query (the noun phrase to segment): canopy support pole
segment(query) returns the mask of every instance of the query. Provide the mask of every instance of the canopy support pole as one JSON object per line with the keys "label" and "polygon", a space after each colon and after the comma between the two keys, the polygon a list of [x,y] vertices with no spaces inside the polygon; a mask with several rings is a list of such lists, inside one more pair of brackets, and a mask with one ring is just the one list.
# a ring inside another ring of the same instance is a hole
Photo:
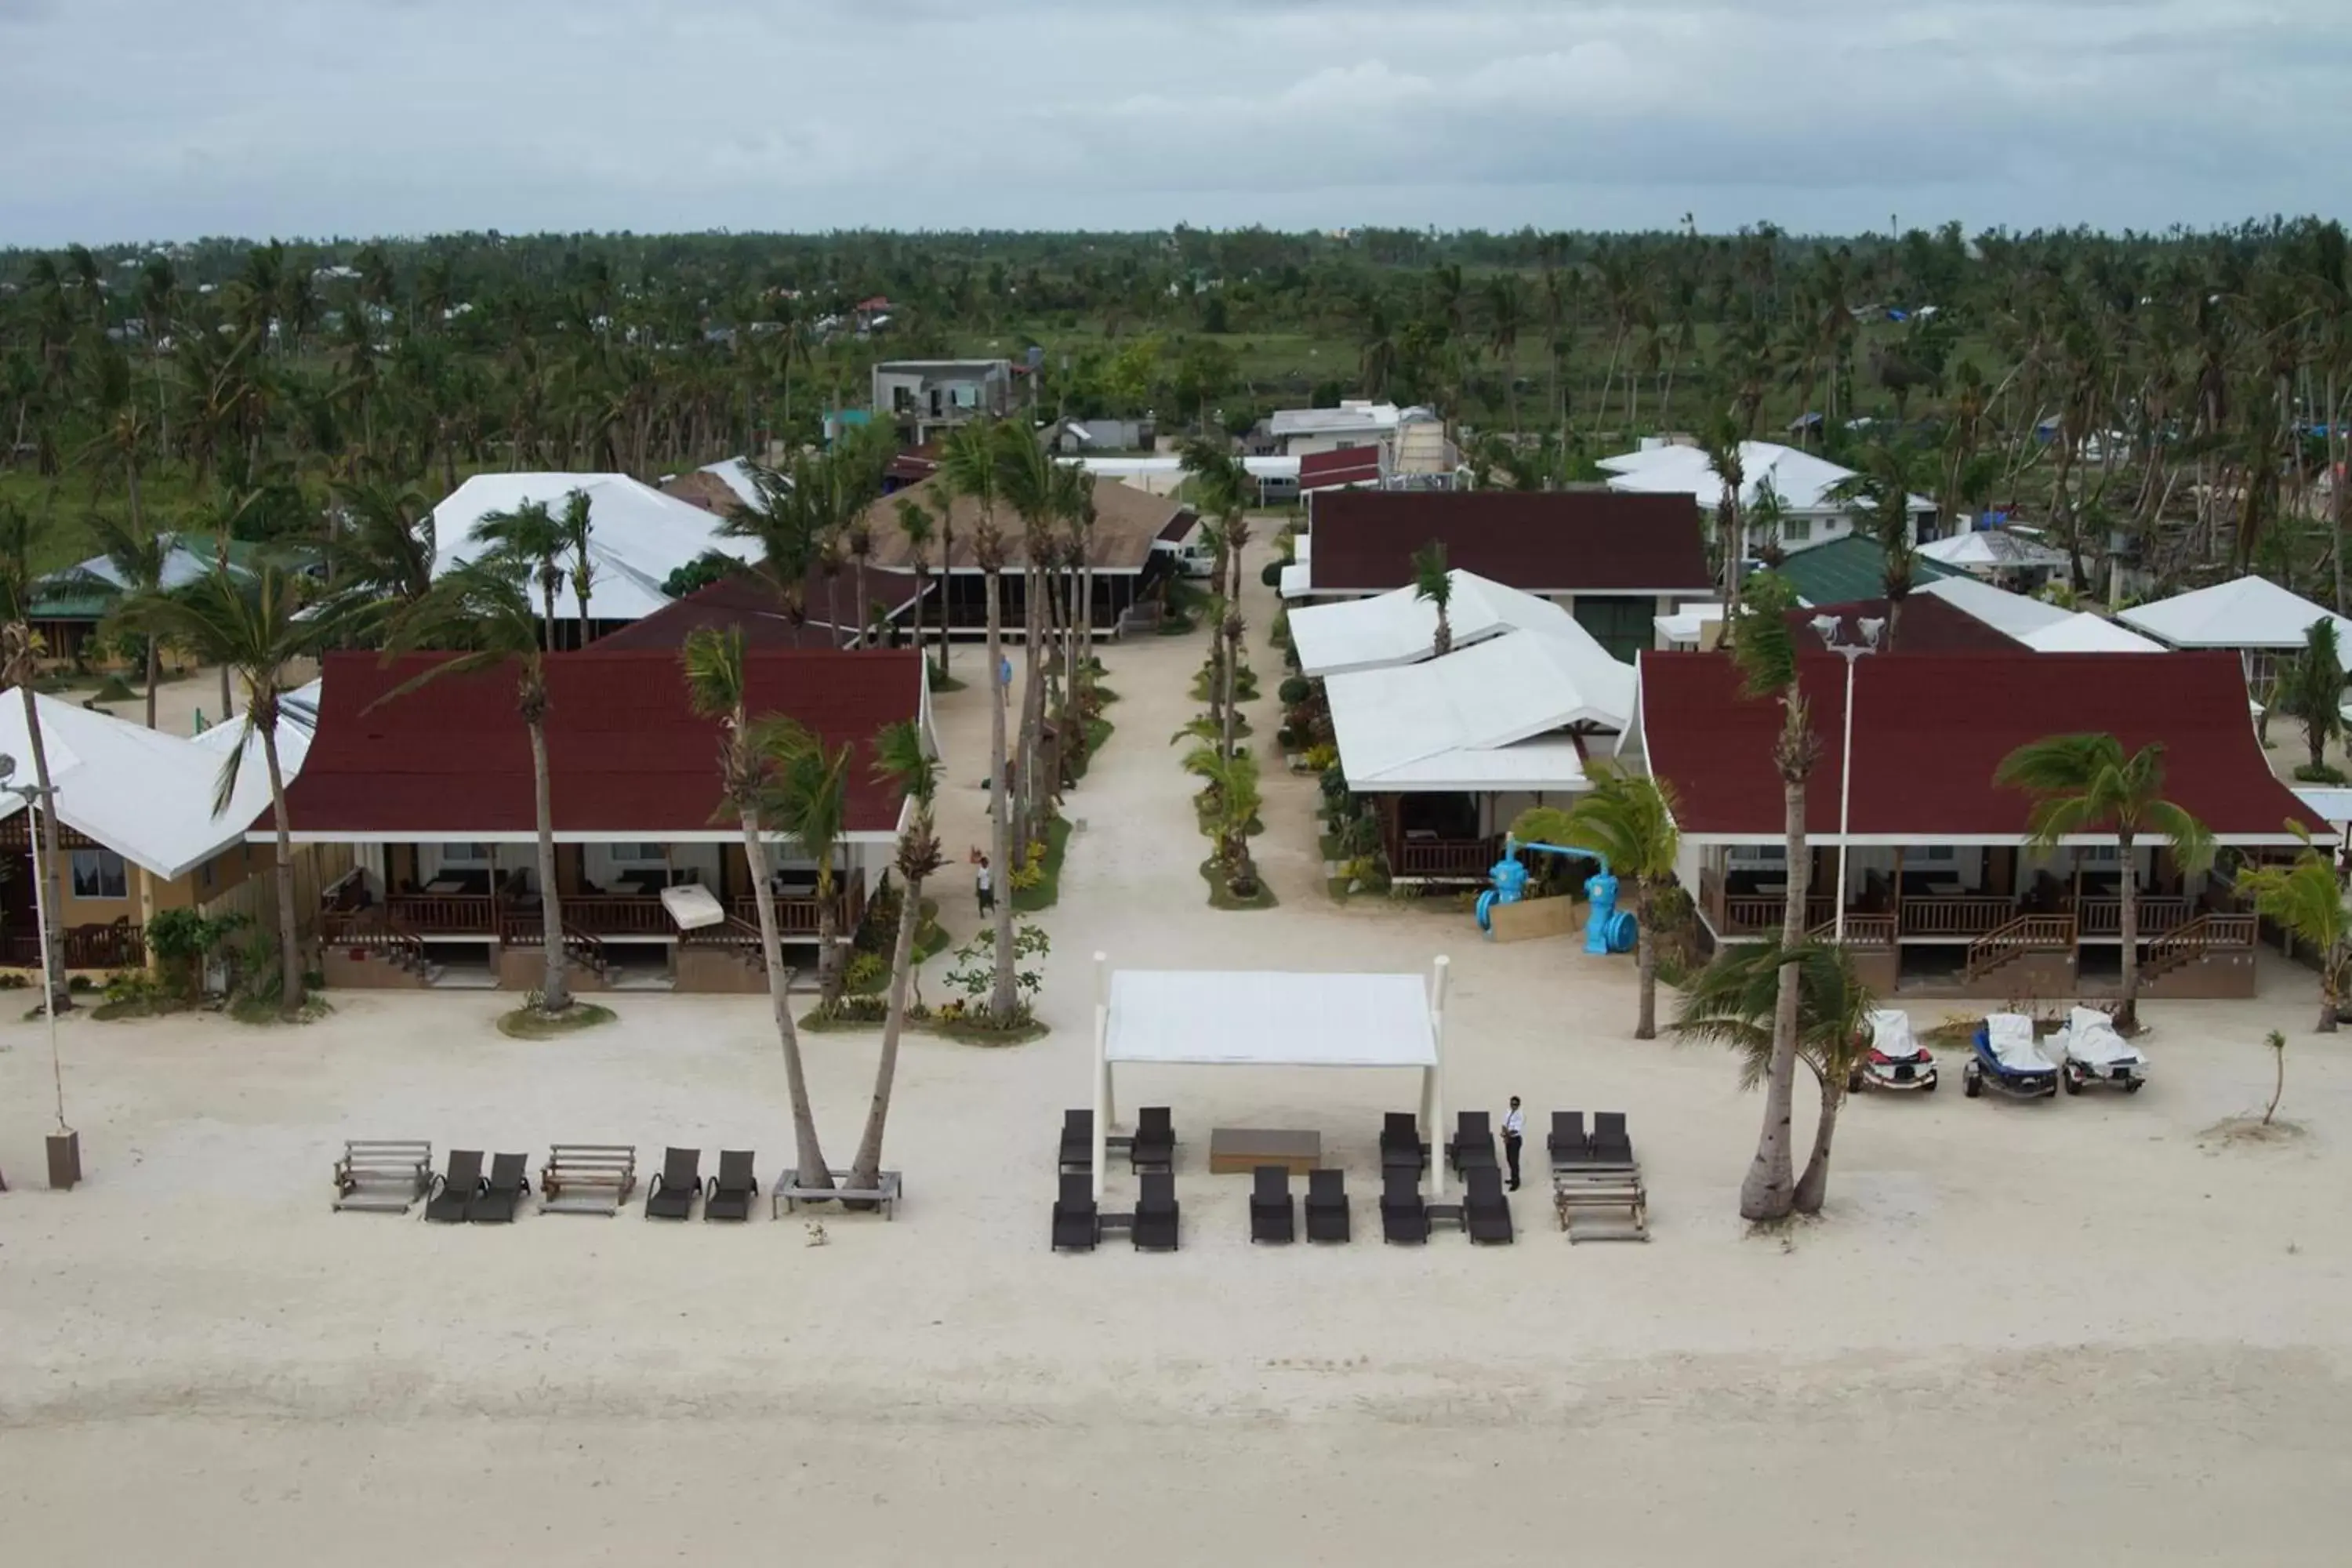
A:
{"label": "canopy support pole", "polygon": [[1445,1173],[1444,1113],[1444,1005],[1450,970],[1450,958],[1442,954],[1434,959],[1430,1004],[1430,1013],[1434,1061],[1424,1072],[1424,1111],[1429,1124],[1433,1195],[1442,1199],[1445,1193]]}
{"label": "canopy support pole", "polygon": [[1107,1055],[1108,1035],[1108,954],[1098,951],[1094,954],[1096,979],[1091,1169],[1093,1196],[1098,1204],[1104,1195],[1106,1182],[1108,1128],[1112,1110],[1109,1065]]}

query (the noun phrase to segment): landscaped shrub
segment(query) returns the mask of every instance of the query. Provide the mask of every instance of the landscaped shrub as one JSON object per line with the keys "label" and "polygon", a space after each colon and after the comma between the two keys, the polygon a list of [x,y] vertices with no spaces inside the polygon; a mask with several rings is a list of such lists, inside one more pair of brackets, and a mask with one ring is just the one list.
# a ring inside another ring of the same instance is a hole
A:
{"label": "landscaped shrub", "polygon": [[1262,569],[1260,574],[1262,584],[1270,588],[1278,587],[1285,564],[1281,560],[1271,560]]}
{"label": "landscaped shrub", "polygon": [[1312,693],[1311,683],[1304,676],[1293,675],[1285,678],[1277,686],[1277,700],[1287,709],[1306,704]]}

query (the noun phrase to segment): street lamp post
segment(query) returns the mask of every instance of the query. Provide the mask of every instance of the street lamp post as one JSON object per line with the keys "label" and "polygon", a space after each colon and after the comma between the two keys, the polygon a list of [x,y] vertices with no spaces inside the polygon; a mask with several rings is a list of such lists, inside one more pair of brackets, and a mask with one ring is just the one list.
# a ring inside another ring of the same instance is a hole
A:
{"label": "street lamp post", "polygon": [[1863,641],[1849,644],[1839,637],[1843,626],[1838,617],[1825,615],[1814,617],[1811,624],[1828,649],[1842,658],[1846,665],[1843,705],[1837,884],[1834,893],[1833,942],[1843,948],[1845,935],[1855,668],[1860,658],[1876,651],[1885,622],[1877,618],[1858,618],[1855,624]]}
{"label": "street lamp post", "polygon": [[0,788],[18,797],[26,805],[34,883],[37,933],[41,952],[44,1005],[56,1099],[57,1130],[47,1141],[50,1187],[70,1189],[80,1178],[78,1133],[66,1124],[56,1014],[57,980],[48,934],[49,919],[41,848],[42,836],[36,813],[47,813],[55,789],[13,783],[16,763],[11,754],[0,753]]}

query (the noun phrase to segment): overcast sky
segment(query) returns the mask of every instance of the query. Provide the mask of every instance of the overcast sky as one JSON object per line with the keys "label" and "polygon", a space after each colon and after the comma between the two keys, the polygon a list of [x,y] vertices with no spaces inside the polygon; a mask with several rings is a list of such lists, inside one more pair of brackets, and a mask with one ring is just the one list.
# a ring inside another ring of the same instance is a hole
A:
{"label": "overcast sky", "polygon": [[459,230],[1163,227],[1167,226],[1665,227],[1689,213],[1713,232],[1760,219],[1814,233],[1901,225],[2168,226],[2286,212],[2344,215],[2352,185],[2352,0],[1429,0],[1391,9],[1373,0],[0,0],[0,244]]}

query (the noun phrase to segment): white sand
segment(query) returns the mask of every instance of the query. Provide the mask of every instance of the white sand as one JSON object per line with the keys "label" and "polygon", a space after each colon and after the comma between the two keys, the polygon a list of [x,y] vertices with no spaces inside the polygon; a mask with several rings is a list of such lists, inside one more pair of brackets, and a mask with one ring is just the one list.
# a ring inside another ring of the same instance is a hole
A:
{"label": "white sand", "polygon": [[[1277,787],[1263,855],[1286,902],[1271,915],[1207,911],[1173,750],[1198,637],[1114,651],[1119,731],[1084,789],[1044,1005],[1053,1038],[1010,1052],[910,1040],[888,1147],[911,1192],[898,1222],[835,1216],[817,1249],[796,1221],[730,1228],[530,1215],[506,1230],[330,1213],[326,1171],[342,1137],[402,1135],[539,1153],[555,1137],[759,1147],[766,1183],[790,1141],[780,1061],[757,998],[620,997],[618,1026],[560,1044],[510,1042],[490,1029],[495,997],[343,995],[334,1020],[303,1031],[247,1031],[215,1021],[66,1026],[69,1096],[91,1177],[70,1196],[37,1190],[48,1068],[37,1026],[0,1028],[0,1535],[9,1563],[1388,1563],[1416,1558],[1773,1563],[2343,1563],[2352,1447],[2345,1408],[2347,1065],[2307,1028],[2309,979],[2278,963],[2262,1003],[2153,1005],[2157,1079],[2143,1095],[2007,1104],[1937,1096],[1864,1100],[1847,1117],[1831,1213],[1788,1241],[1743,1237],[1733,1205],[1759,1113],[1718,1054],[1631,1041],[1631,970],[1559,942],[1489,946],[1451,910],[1330,907],[1317,891],[1307,781]],[[1371,1074],[1139,1072],[1129,1104],[1166,1099],[1184,1136],[1182,1253],[1051,1257],[1045,1245],[1059,1111],[1084,1100],[1090,950],[1146,964],[1414,967],[1454,955],[1450,1103],[1627,1110],[1653,1190],[1650,1247],[1568,1247],[1530,1184],[1515,1247],[1381,1247],[1370,1199],[1378,1115],[1411,1091]],[[1318,1125],[1358,1193],[1355,1246],[1251,1250],[1242,1179],[1207,1176],[1199,1142],[1215,1121]],[[829,1152],[845,1163],[871,1080],[872,1036],[813,1040],[811,1066]],[[2313,1131],[2288,1147],[2208,1148],[2199,1131],[2266,1096],[2272,1026],[2294,1037],[2286,1110]],[[978,840],[984,712],[971,692],[949,699],[950,850]],[[960,868],[944,899],[959,936],[974,921]]]}

